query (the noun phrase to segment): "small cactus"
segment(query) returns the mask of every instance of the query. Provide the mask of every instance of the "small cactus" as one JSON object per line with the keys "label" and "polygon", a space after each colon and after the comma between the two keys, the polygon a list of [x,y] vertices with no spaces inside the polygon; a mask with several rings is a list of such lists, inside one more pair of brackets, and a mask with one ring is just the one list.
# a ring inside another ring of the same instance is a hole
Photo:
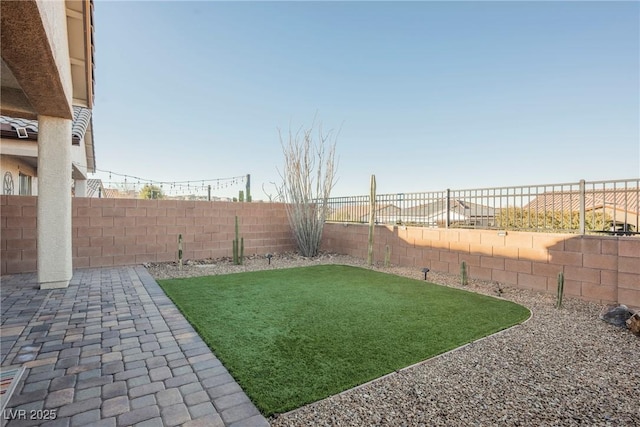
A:
{"label": "small cactus", "polygon": [[462,261],[461,264],[460,268],[461,280],[461,285],[463,286],[467,286],[468,284],[468,279],[467,266],[465,261]]}
{"label": "small cactus", "polygon": [[182,270],[183,264],[183,259],[182,240],[182,234],[179,234],[178,239],[178,255],[179,265],[179,269]]}
{"label": "small cactus", "polygon": [[388,267],[390,266],[390,262],[391,250],[389,245],[386,245],[385,248],[384,267]]}
{"label": "small cactus", "polygon": [[246,186],[245,190],[246,190],[245,196],[246,202],[250,202],[252,201],[251,192],[251,178],[250,174],[247,174],[246,179]]}
{"label": "small cactus", "polygon": [[236,265],[242,265],[243,261],[244,253],[244,238],[239,238],[239,231],[238,218],[239,217],[235,216],[235,238],[232,243],[233,257],[233,263]]}
{"label": "small cactus", "polygon": [[561,308],[562,306],[563,295],[564,285],[564,277],[563,272],[558,273],[557,284],[557,291],[556,308]]}
{"label": "small cactus", "polygon": [[233,263],[236,265],[238,265],[238,248],[237,241],[235,238],[232,243]]}

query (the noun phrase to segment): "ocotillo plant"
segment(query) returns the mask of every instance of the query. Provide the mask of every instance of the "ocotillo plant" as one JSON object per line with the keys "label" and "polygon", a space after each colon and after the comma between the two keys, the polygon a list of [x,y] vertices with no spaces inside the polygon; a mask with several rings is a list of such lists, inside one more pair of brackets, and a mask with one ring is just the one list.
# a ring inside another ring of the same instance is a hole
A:
{"label": "ocotillo plant", "polygon": [[562,306],[563,295],[564,283],[564,277],[563,272],[558,273],[557,284],[557,293],[556,308],[561,308]]}
{"label": "ocotillo plant", "polygon": [[239,231],[238,218],[239,217],[235,216],[235,238],[233,241],[233,263],[236,265],[242,265],[244,253],[244,237],[239,238]]}
{"label": "ocotillo plant", "polygon": [[462,261],[460,267],[461,281],[461,285],[464,286],[468,285],[468,281],[467,266],[465,261]]}

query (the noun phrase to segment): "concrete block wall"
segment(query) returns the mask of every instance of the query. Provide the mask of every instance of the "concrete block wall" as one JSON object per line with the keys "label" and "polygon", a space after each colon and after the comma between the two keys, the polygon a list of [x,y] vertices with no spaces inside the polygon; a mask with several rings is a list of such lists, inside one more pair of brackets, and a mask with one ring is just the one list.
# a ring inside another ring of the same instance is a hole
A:
{"label": "concrete block wall", "polygon": [[[491,230],[451,230],[414,227],[377,226],[375,232],[375,260],[382,263],[386,244],[391,248],[391,262],[398,265],[459,274],[460,261],[466,261],[470,277],[555,293],[558,272],[565,273],[565,294],[599,302],[618,302],[640,308],[640,237],[612,236],[585,236],[509,231],[505,236]],[[288,223],[284,204],[274,203],[196,202],[192,201],[73,198],[73,268],[123,265],[177,260],[177,238],[183,234],[183,259],[199,259],[231,256],[235,215],[239,216],[240,234],[245,238],[245,255],[290,251],[296,248]],[[8,274],[37,271],[36,197],[1,195],[0,200],[0,247],[1,274]],[[368,225],[327,223],[325,227],[322,249],[367,259]]]}
{"label": "concrete block wall", "polygon": [[[424,266],[436,271],[459,274],[461,261],[467,262],[469,277],[512,285],[517,287],[555,293],[557,289],[557,277],[559,272],[563,272],[565,277],[565,295],[603,303],[619,302],[635,307],[640,307],[640,237],[555,234],[508,231],[505,236],[494,230],[475,230],[437,229],[378,225],[375,230],[374,259],[382,264],[386,245],[391,248],[391,263],[420,270]],[[323,249],[367,259],[368,226],[363,224],[348,224],[327,223],[323,237]]]}
{"label": "concrete block wall", "polygon": [[[215,258],[232,255],[232,242],[234,238],[235,216],[239,218],[240,236],[244,237],[245,255],[296,250],[288,223],[284,204],[275,203],[202,202],[197,201],[73,198],[73,268],[79,268],[137,264],[145,262],[177,261],[178,235],[183,235],[183,259]],[[36,271],[37,266],[36,217],[37,197],[2,195],[0,201],[1,235],[1,272],[5,274]]]}
{"label": "concrete block wall", "polygon": [[9,196],[1,195],[0,200],[0,257],[2,274],[37,271],[37,231],[36,227],[37,207],[37,197],[29,196]]}

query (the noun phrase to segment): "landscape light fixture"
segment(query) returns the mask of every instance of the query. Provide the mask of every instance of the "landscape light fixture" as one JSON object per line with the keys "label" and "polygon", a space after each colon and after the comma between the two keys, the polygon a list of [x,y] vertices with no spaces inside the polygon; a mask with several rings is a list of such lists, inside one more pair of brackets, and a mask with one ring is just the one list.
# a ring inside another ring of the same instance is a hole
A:
{"label": "landscape light fixture", "polygon": [[422,269],[422,271],[424,274],[424,280],[427,280],[427,274],[430,270],[430,269],[426,267]]}
{"label": "landscape light fixture", "polygon": [[267,255],[266,253],[266,258],[268,259],[268,263],[270,266],[271,259],[273,256],[273,254],[269,253]]}

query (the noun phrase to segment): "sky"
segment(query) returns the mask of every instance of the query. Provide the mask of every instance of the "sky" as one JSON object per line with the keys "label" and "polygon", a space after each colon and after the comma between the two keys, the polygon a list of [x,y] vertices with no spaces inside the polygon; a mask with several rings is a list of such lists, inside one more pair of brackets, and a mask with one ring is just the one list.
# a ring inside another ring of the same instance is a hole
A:
{"label": "sky", "polygon": [[[116,173],[157,181],[196,181],[250,175],[253,200],[265,200],[274,195],[284,163],[280,134],[286,143],[290,131],[313,127],[335,136],[338,171],[332,196],[368,195],[370,176],[375,173],[378,194],[510,186],[636,178],[640,175],[640,2],[455,2],[227,2],[95,1],[95,101],[93,122],[97,166],[104,181],[123,180]],[[235,196],[245,185],[239,182],[213,191],[217,196]]]}

